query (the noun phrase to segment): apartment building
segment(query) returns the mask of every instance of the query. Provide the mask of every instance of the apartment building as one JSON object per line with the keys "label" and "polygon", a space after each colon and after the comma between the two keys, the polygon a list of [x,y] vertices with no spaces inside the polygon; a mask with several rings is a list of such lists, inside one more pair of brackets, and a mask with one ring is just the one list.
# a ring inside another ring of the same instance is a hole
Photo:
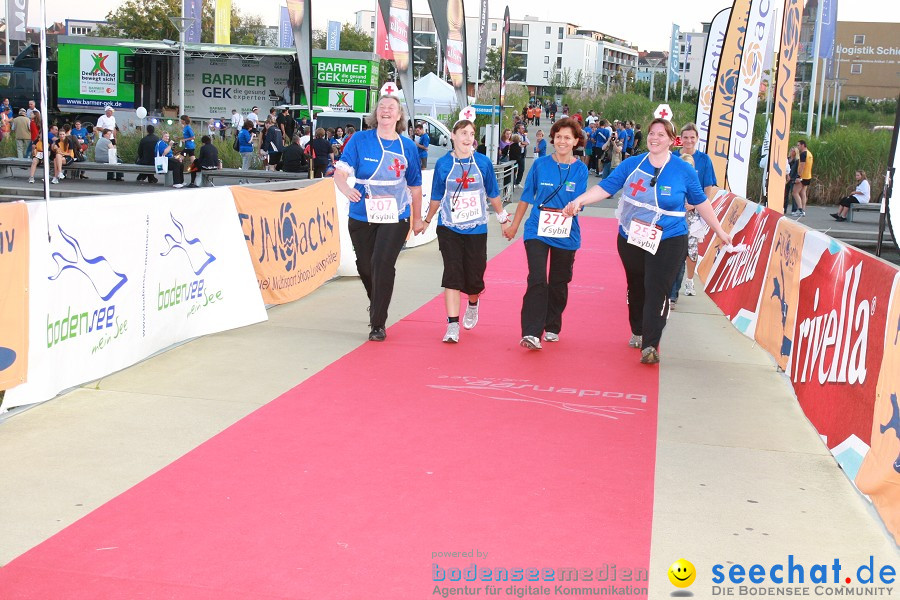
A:
{"label": "apartment building", "polygon": [[[627,74],[637,72],[637,49],[624,40],[599,32],[580,28],[575,24],[566,22],[544,21],[532,16],[526,16],[522,19],[510,19],[510,52],[519,56],[520,68],[507,73],[507,80],[523,82],[534,93],[540,95],[554,76],[584,88],[602,84],[607,78],[621,72]],[[438,43],[430,14],[413,13],[414,64],[424,64],[426,51]],[[467,16],[466,27],[468,56],[467,61],[470,85],[477,80],[479,18]],[[502,47],[503,18],[490,18],[487,27],[487,44],[488,50]],[[375,11],[357,11],[355,27],[375,37]]]}

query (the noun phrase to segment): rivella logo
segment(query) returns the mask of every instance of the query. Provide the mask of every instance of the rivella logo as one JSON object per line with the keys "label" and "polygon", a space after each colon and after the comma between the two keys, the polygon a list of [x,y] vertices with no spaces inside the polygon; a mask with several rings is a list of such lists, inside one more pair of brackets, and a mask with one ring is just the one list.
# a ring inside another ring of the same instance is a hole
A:
{"label": "rivella logo", "polygon": [[93,67],[90,72],[92,75],[101,74],[112,74],[104,62],[112,56],[108,53],[104,55],[102,51],[95,53],[91,53],[91,58],[94,63]]}
{"label": "rivella logo", "polygon": [[80,273],[89,280],[102,301],[109,301],[128,280],[126,275],[115,270],[105,256],[100,255],[90,258],[84,256],[80,242],[73,236],[66,233],[60,226],[59,231],[63,240],[69,246],[52,253],[51,257],[57,265],[57,273],[47,278],[52,281],[57,281],[65,271],[74,271]]}
{"label": "rivella logo", "polygon": [[202,242],[199,238],[191,238],[186,235],[184,225],[170,213],[170,217],[177,230],[175,234],[167,233],[163,236],[168,248],[159,255],[165,257],[176,250],[180,250],[189,262],[191,269],[195,275],[200,275],[208,265],[215,261],[216,257],[205,249]]}
{"label": "rivella logo", "polygon": [[[893,429],[896,436],[900,441],[900,406],[898,406],[898,399],[896,393],[892,393],[890,397],[892,412],[891,416],[887,423],[883,425],[879,425],[880,433],[885,434],[889,429]],[[900,453],[892,465],[895,472],[900,473]]]}

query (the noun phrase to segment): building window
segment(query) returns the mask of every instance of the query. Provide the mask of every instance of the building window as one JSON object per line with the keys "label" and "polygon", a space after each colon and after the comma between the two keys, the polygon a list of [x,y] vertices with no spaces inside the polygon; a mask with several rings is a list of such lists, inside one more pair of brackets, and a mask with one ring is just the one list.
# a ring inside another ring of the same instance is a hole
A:
{"label": "building window", "polygon": [[856,103],[859,102],[859,97],[855,96],[848,96],[847,99],[847,101]]}
{"label": "building window", "polygon": [[551,46],[551,44],[548,40],[547,42],[546,40],[544,48],[549,50]]}
{"label": "building window", "polygon": [[560,42],[558,44],[558,49],[557,53],[560,54],[564,53],[563,52],[563,44],[564,43]]}
{"label": "building window", "polygon": [[543,71],[543,78],[546,80],[550,79],[549,78],[549,72],[547,71]]}
{"label": "building window", "polygon": [[552,29],[549,25],[547,28],[546,26],[546,34],[549,35],[552,33]]}
{"label": "building window", "polygon": [[371,28],[375,29],[376,22],[375,17],[372,17],[371,22]]}
{"label": "building window", "polygon": [[515,37],[528,37],[529,33],[529,28],[528,24],[510,24],[510,36]]}
{"label": "building window", "polygon": [[496,38],[492,38],[490,42],[491,47],[496,47],[497,43],[497,42]]}
{"label": "building window", "polygon": [[862,64],[860,63],[850,64],[850,73],[854,75],[857,75],[862,74]]}
{"label": "building window", "polygon": [[550,60],[550,58],[549,56],[545,56],[544,59],[544,64],[549,64]]}
{"label": "building window", "polygon": [[864,45],[865,43],[865,35],[860,34],[858,35],[854,35],[854,44],[857,45]]}
{"label": "building window", "polygon": [[563,39],[564,37],[564,31],[562,27],[560,27],[558,31],[558,39]]}
{"label": "building window", "polygon": [[491,31],[497,31],[498,27],[497,23],[492,23],[491,26]]}
{"label": "building window", "polygon": [[558,57],[557,60],[556,68],[558,69],[562,69],[562,57]]}

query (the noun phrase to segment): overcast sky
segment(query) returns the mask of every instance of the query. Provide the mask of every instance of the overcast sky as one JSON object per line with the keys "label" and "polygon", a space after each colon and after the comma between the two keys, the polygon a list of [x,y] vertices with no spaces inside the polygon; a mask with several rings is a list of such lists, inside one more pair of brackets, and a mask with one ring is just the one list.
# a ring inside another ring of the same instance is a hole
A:
{"label": "overcast sky", "polygon": [[[510,6],[511,19],[521,19],[528,15],[544,20],[565,21],[590,29],[601,31],[627,40],[638,45],[640,50],[663,50],[667,48],[673,20],[684,31],[699,31],[701,21],[710,21],[716,13],[731,3],[721,0],[636,0],[605,2],[594,0],[523,0],[505,1],[489,0],[489,17],[501,18],[506,6]],[[895,0],[834,0],[839,2],[838,21],[852,21],[900,22],[900,3]],[[120,4],[122,0],[92,0],[86,4],[74,3],[68,0],[47,0],[48,21],[63,21],[67,18],[102,19]],[[313,22],[315,28],[324,29],[327,20],[332,20],[353,22],[356,10],[374,10],[375,0],[312,0]],[[258,14],[269,24],[276,25],[282,0],[231,0],[244,14]],[[467,16],[479,16],[480,0],[464,0]],[[31,0],[29,24],[39,23],[38,0]],[[429,13],[427,0],[413,0],[413,13]]]}

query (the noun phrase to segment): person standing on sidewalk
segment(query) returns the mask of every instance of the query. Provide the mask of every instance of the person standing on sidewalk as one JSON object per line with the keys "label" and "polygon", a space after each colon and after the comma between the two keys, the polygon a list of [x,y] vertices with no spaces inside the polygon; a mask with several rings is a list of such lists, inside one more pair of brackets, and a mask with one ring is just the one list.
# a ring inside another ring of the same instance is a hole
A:
{"label": "person standing on sidewalk", "polygon": [[627,288],[626,298],[632,335],[628,346],[642,348],[641,363],[652,364],[659,363],[659,342],[669,314],[668,293],[687,254],[688,230],[685,215],[685,201],[693,205],[701,216],[727,245],[731,244],[731,237],[724,232],[701,186],[695,170],[687,163],[674,157],[669,149],[676,137],[674,128],[668,120],[657,118],[649,125],[647,137],[648,152],[624,160],[609,177],[568,204],[562,213],[567,216],[574,216],[586,205],[603,200],[622,190],[617,211],[619,226],[617,238],[618,252],[626,274]]}
{"label": "person standing on sidewalk", "polygon": [[30,158],[30,149],[32,136],[31,129],[31,122],[26,115],[26,110],[23,108],[18,110],[18,116],[13,121],[13,129],[15,134],[16,148],[18,158]]}
{"label": "person standing on sidewalk", "polygon": [[513,239],[530,205],[532,210],[525,224],[524,241],[528,265],[527,287],[521,308],[522,347],[533,350],[541,349],[541,334],[545,342],[558,342],[562,326],[562,315],[567,304],[569,283],[572,279],[575,254],[580,245],[581,237],[577,215],[563,216],[562,209],[586,191],[588,179],[587,167],[574,157],[573,150],[583,139],[581,128],[573,118],[561,118],[552,125],[550,136],[555,152],[549,156],[535,159],[529,172],[512,223],[503,233],[508,240]]}
{"label": "person standing on sidewalk", "polygon": [[455,343],[459,342],[461,294],[467,294],[468,302],[462,325],[465,330],[473,329],[478,321],[480,296],[485,289],[484,278],[487,260],[487,202],[491,204],[501,225],[509,223],[510,217],[503,208],[497,180],[491,161],[484,155],[475,152],[475,126],[470,120],[460,120],[455,124],[451,135],[453,150],[439,159],[435,165],[430,205],[419,229],[424,230],[435,214],[439,214],[437,234],[444,267],[442,279],[448,326],[442,342]]}
{"label": "person standing on sidewalk", "polygon": [[811,182],[814,159],[812,152],[808,148],[805,140],[798,141],[799,155],[799,164],[798,169],[801,185],[794,188],[794,199],[798,207],[791,215],[795,217],[806,217],[805,209],[808,199],[808,189]]}
{"label": "person standing on sidewalk", "polygon": [[406,117],[399,99],[393,96],[382,96],[366,120],[370,128],[356,133],[350,138],[335,169],[334,179],[337,189],[350,200],[348,229],[356,256],[356,266],[370,302],[370,341],[385,341],[385,328],[394,287],[396,262],[410,229],[410,217],[414,226],[414,233],[421,233],[422,178],[417,148],[411,139],[402,135],[406,130]]}

